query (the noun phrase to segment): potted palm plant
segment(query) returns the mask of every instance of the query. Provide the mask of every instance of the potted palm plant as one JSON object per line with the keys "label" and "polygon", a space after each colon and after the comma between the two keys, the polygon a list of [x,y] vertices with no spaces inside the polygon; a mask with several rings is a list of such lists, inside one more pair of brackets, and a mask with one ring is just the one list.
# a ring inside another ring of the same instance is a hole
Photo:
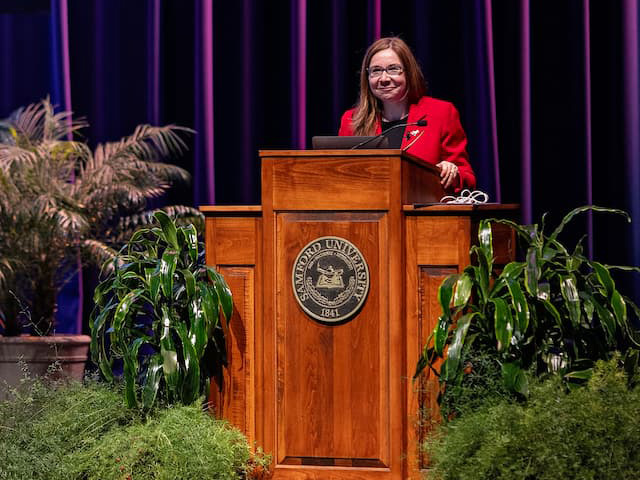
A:
{"label": "potted palm plant", "polygon": [[[189,129],[170,125],[161,127],[138,125],[133,134],[113,143],[100,144],[92,151],[85,142],[76,140],[78,130],[87,125],[84,121],[73,118],[71,112],[56,112],[50,100],[46,99],[17,111],[0,124],[0,331],[0,365],[3,353],[8,354],[11,365],[20,354],[14,350],[24,344],[33,344],[38,336],[43,341],[57,345],[56,357],[61,355],[60,349],[73,340],[55,335],[56,297],[63,285],[77,269],[91,262],[99,264],[112,255],[137,227],[152,222],[153,211],[146,211],[147,200],[161,195],[175,182],[188,180],[188,173],[184,169],[159,161],[184,152],[187,147],[179,135]],[[163,209],[173,216],[201,219],[199,212],[193,208],[177,206]],[[84,335],[81,339],[85,356],[90,338]],[[73,357],[83,368],[83,360],[73,353]],[[43,355],[25,355],[25,361]]]}

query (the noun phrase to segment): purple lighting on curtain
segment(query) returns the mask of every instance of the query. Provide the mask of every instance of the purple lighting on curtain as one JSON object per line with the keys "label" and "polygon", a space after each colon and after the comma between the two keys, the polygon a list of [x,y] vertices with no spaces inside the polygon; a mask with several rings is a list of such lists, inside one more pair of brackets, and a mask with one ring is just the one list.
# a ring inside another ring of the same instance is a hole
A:
{"label": "purple lighting on curtain", "polygon": [[522,141],[521,158],[522,166],[521,177],[522,219],[525,224],[530,224],[532,221],[532,193],[531,184],[532,180],[531,169],[531,75],[530,52],[530,5],[529,0],[521,0],[520,4],[521,50],[521,133]]}
{"label": "purple lighting on curtain", "polygon": [[[8,73],[12,71],[11,66],[13,62],[11,53],[12,49],[12,45],[11,41],[12,35],[12,26],[8,15],[0,15],[0,72],[2,72],[2,84],[4,88],[0,88],[0,92],[1,104],[3,108],[8,108],[11,104],[12,100],[11,96],[12,90],[12,76]],[[8,112],[2,111],[3,115]]]}
{"label": "purple lighting on curtain", "polygon": [[105,102],[106,97],[104,85],[106,67],[105,63],[99,60],[106,56],[105,47],[105,33],[107,21],[106,11],[107,7],[103,0],[97,0],[94,6],[92,24],[94,26],[93,30],[94,40],[93,56],[94,60],[93,71],[93,85],[91,99],[92,111],[97,113],[91,119],[92,126],[97,140],[104,141],[105,130],[107,124]]}
{"label": "purple lighting on curtain", "polygon": [[306,42],[306,35],[307,5],[306,0],[293,0],[292,7],[292,19],[294,24],[292,30],[293,34],[292,57],[294,67],[292,72],[293,78],[293,86],[292,111],[293,123],[292,141],[294,146],[299,149],[304,149],[306,145]]}
{"label": "purple lighting on curtain", "polygon": [[[197,53],[196,68],[195,102],[203,107],[196,109],[196,128],[199,138],[196,143],[194,180],[195,192],[195,204],[215,204],[214,160],[213,75],[213,9],[212,0],[204,0],[196,3],[196,16],[199,20],[196,24],[195,48]],[[204,179],[197,177],[204,175]]]}
{"label": "purple lighting on curtain", "polygon": [[[68,5],[67,0],[58,0],[61,50],[62,72],[62,86],[63,100],[64,104],[63,109],[68,111],[72,111],[71,84],[70,64],[69,41],[68,10]],[[76,316],[76,326],[75,328],[77,333],[82,333],[83,329],[83,300],[84,296],[83,287],[83,280],[82,263],[79,257],[77,263],[78,267],[77,278],[78,298]],[[69,137],[73,137],[70,133]]]}
{"label": "purple lighting on curtain", "polygon": [[500,168],[499,163],[498,138],[497,124],[495,80],[494,61],[493,33],[492,18],[492,4],[491,0],[485,0],[485,19],[486,39],[487,57],[489,81],[490,115],[492,138],[492,143],[494,170],[496,202],[501,204]]}
{"label": "purple lighting on curtain", "polygon": [[149,65],[148,72],[148,101],[147,114],[148,120],[152,125],[160,125],[160,42],[161,4],[160,0],[151,0],[148,6],[148,22],[149,28],[148,49],[149,53],[148,55]]}
{"label": "purple lighting on curtain", "polygon": [[[68,12],[67,0],[51,0],[50,4],[51,66],[51,81],[50,92],[53,104],[62,111],[72,111],[71,96],[71,89],[69,45]],[[78,255],[77,262],[77,273],[65,287],[58,297],[58,302],[65,306],[57,313],[57,326],[62,328],[58,331],[69,333],[82,333],[83,311],[82,307],[83,301],[82,263]],[[68,179],[73,182],[75,176],[73,171]],[[68,141],[73,140],[73,136],[70,132],[67,136]],[[66,122],[71,127],[71,118]]]}
{"label": "purple lighting on curtain", "polygon": [[[584,0],[583,6],[584,38],[584,50],[585,60],[584,64],[585,94],[585,115],[586,171],[587,204],[593,204],[593,180],[592,176],[593,172],[592,161],[592,116],[591,93],[591,59],[590,36],[590,0]],[[593,212],[588,212],[587,221],[587,252],[589,258],[593,259]]]}
{"label": "purple lighting on curtain", "polygon": [[[625,130],[625,157],[627,177],[627,191],[630,198],[627,204],[630,208],[630,213],[634,222],[640,222],[640,98],[639,63],[638,6],[636,0],[623,0],[623,9],[624,68]],[[636,226],[632,231],[632,240],[631,244],[633,265],[640,265],[640,229]],[[638,283],[636,283],[636,296],[640,295]]]}
{"label": "purple lighting on curtain", "polygon": [[374,4],[374,40],[381,38],[381,0],[373,0]]}
{"label": "purple lighting on curtain", "polygon": [[72,110],[71,91],[70,59],[69,50],[69,39],[68,16],[68,7],[67,0],[59,0],[59,6],[61,38],[62,65],[63,71],[63,84],[64,106],[64,110]]}

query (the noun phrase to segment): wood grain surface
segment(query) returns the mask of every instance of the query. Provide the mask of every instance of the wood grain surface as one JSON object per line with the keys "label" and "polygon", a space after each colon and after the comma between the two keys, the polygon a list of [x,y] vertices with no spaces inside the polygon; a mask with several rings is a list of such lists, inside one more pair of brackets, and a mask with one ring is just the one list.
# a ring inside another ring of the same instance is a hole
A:
{"label": "wood grain surface", "polygon": [[[389,375],[388,312],[381,308],[380,298],[387,293],[387,280],[381,276],[381,263],[388,261],[385,216],[380,214],[283,214],[278,215],[278,251],[277,282],[281,287],[277,308],[277,347],[278,461],[285,464],[287,458],[343,459],[383,467],[389,464],[388,423],[390,408],[388,379]],[[309,242],[321,236],[337,236],[349,240],[359,249],[369,266],[370,278],[370,292],[362,310],[348,322],[337,325],[322,324],[305,314],[295,300],[291,283],[291,273],[296,256]]]}
{"label": "wood grain surface", "polygon": [[[353,151],[262,151],[262,206],[201,207],[206,217],[206,263],[217,266],[227,279],[234,295],[235,312],[228,335],[230,367],[212,387],[212,396],[219,411],[273,456],[273,478],[319,480],[420,479],[428,462],[417,447],[430,431],[419,411],[426,409],[437,419],[438,379],[427,371],[416,383],[411,380],[418,356],[439,315],[436,290],[447,274],[460,272],[470,263],[469,246],[476,241],[478,221],[490,217],[516,217],[516,205],[416,205],[439,196],[437,170],[395,150]],[[291,272],[296,255],[309,242],[323,236],[338,236],[355,244],[366,259],[370,274],[370,289],[366,303],[350,321],[332,325],[315,321],[300,308],[293,294]],[[496,263],[501,266],[515,257],[515,236],[507,227],[494,227]]]}

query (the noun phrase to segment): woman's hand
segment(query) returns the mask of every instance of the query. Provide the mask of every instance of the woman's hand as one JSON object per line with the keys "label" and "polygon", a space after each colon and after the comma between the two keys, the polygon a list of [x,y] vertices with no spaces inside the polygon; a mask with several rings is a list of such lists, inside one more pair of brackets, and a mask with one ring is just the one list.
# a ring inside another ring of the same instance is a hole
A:
{"label": "woman's hand", "polygon": [[443,161],[435,165],[441,169],[440,175],[441,179],[441,183],[444,189],[447,189],[455,183],[458,177],[458,167],[454,163],[447,161]]}

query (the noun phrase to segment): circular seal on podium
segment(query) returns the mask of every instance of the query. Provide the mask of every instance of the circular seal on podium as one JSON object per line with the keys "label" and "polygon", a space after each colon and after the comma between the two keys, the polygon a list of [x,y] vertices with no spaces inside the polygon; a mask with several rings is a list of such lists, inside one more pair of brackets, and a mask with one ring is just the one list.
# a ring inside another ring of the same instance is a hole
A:
{"label": "circular seal on podium", "polygon": [[292,285],[295,298],[305,313],[314,319],[324,323],[341,323],[353,317],[363,305],[368,294],[370,281],[368,265],[360,250],[351,242],[343,238],[332,236],[323,236],[315,239],[302,248],[295,259],[292,270]]}

